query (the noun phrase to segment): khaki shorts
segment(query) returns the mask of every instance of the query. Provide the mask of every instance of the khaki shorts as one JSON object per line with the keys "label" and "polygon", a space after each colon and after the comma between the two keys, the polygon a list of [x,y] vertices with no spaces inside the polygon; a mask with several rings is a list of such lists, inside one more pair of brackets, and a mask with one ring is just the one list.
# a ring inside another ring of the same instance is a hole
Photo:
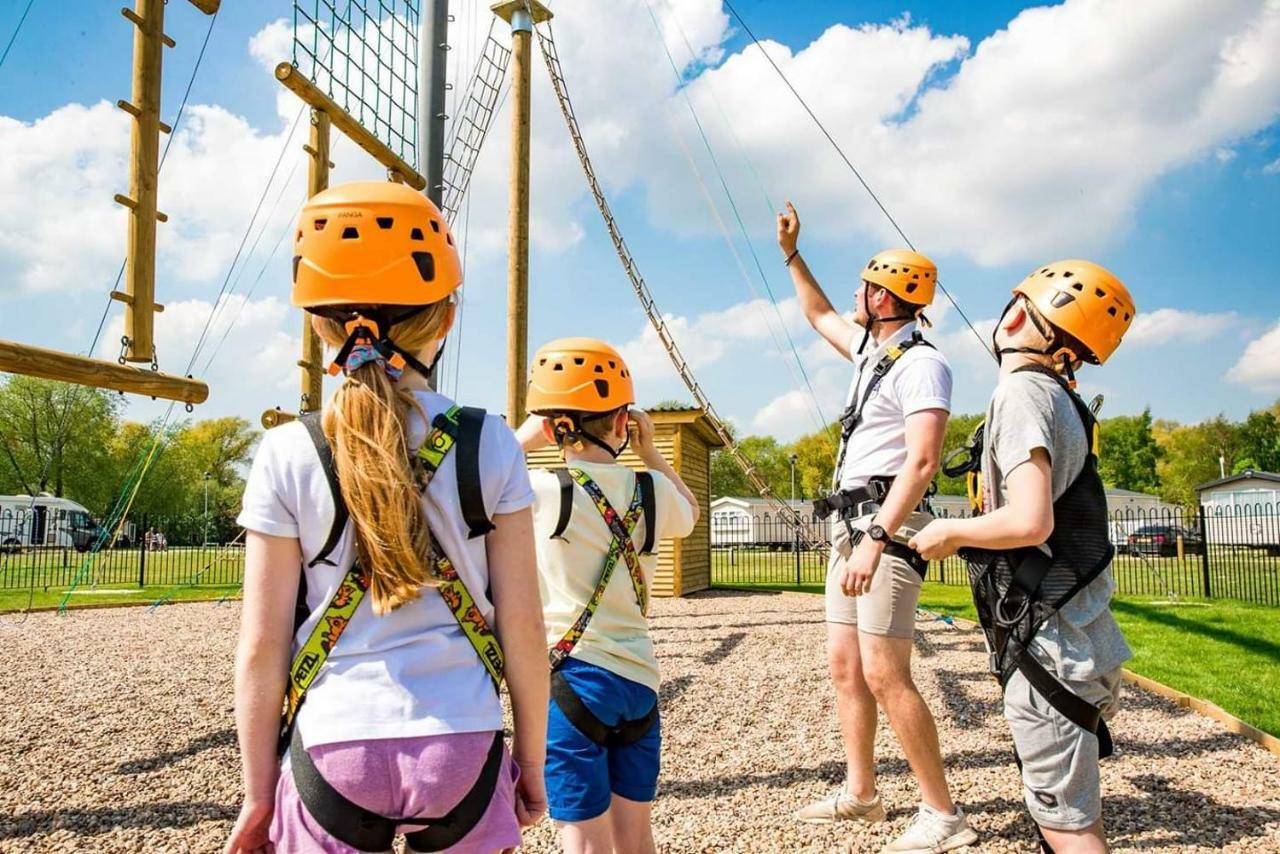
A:
{"label": "khaki shorts", "polygon": [[[910,639],[914,636],[916,607],[919,600],[922,578],[906,561],[888,554],[882,555],[869,592],[857,597],[846,596],[840,588],[838,569],[852,549],[845,523],[834,516],[831,525],[832,549],[827,571],[825,593],[827,622],[855,626],[861,632],[881,636]],[[930,514],[916,512],[902,525],[895,538],[904,543],[933,518]],[[875,514],[869,514],[852,521],[854,529],[865,531]]]}

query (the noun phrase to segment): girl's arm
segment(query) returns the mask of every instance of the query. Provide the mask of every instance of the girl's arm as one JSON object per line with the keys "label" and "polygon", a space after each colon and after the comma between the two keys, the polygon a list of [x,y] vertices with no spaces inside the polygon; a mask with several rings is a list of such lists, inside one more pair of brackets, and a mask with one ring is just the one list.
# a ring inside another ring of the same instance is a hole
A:
{"label": "girl's arm", "polygon": [[546,754],[545,748],[550,678],[545,629],[537,580],[532,511],[528,508],[512,513],[494,515],[495,528],[486,538],[495,615],[495,628],[505,656],[505,676],[510,696],[514,721],[513,755],[521,770],[521,798],[527,814],[521,817],[523,823],[532,823],[545,808],[545,792],[542,781]]}
{"label": "girl's arm", "polygon": [[278,774],[277,741],[293,633],[293,617],[301,569],[301,554],[298,539],[269,536],[251,531],[246,534],[246,558],[242,614],[235,668],[235,713],[241,755],[245,800],[240,816],[227,847],[227,851],[253,851],[260,834],[263,841],[270,822]]}

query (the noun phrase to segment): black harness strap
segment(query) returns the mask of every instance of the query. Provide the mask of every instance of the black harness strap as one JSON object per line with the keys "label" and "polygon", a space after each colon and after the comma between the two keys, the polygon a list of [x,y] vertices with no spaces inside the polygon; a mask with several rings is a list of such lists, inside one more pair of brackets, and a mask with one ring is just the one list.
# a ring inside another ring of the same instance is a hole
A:
{"label": "black harness strap", "polygon": [[1016,661],[1018,669],[1037,692],[1057,711],[1073,723],[1085,730],[1095,734],[1099,740],[1099,758],[1106,758],[1112,755],[1114,747],[1108,728],[1099,708],[1083,699],[1067,688],[1030,653],[1024,649],[1018,654]]}
{"label": "black harness strap", "polygon": [[[645,540],[638,552],[643,555],[653,555],[656,542],[656,505],[654,481],[651,473],[646,471],[636,471],[637,485],[641,495],[641,508],[645,526]],[[567,468],[553,470],[559,483],[560,496],[559,515],[551,539],[563,539],[572,516],[573,507],[574,481]]]}
{"label": "black harness strap", "polygon": [[343,498],[332,450],[323,431],[320,412],[313,412],[302,417],[301,421],[305,426],[320,459],[321,465],[334,500],[334,518],[327,538],[316,558],[311,561],[309,566],[314,566],[319,563],[334,565],[328,558],[335,549],[345,530],[350,514]]}
{"label": "black harness strap", "polygon": [[606,725],[596,717],[574,691],[568,681],[559,670],[553,670],[551,677],[551,696],[559,709],[576,729],[595,744],[608,748],[625,746],[635,743],[647,735],[660,718],[657,700],[647,714],[640,718],[621,722],[613,726]]}
{"label": "black harness strap", "polygon": [[[902,560],[910,565],[920,576],[922,580],[926,577],[928,564],[927,560],[908,546],[896,540],[891,540],[885,544],[884,553]],[[856,547],[866,535],[864,531],[857,529],[851,529],[851,544]]]}
{"label": "black harness strap", "polygon": [[567,528],[572,515],[574,482],[567,468],[555,469],[555,474],[559,483],[560,499],[559,514],[555,530],[551,535],[551,539],[563,539],[563,535]]}
{"label": "black harness strap", "polygon": [[435,818],[406,817],[392,818],[379,815],[353,803],[331,786],[322,776],[302,744],[299,730],[295,727],[291,742],[290,759],[295,786],[309,813],[328,834],[357,850],[367,852],[383,852],[391,850],[398,825],[427,825],[423,829],[405,834],[408,849],[417,852],[432,852],[445,850],[457,844],[478,824],[491,802],[502,767],[504,754],[502,732],[496,732],[484,764],[474,784],[458,804],[443,816]]}
{"label": "black harness strap", "polygon": [[644,555],[652,555],[655,543],[655,519],[656,515],[654,481],[651,473],[643,471],[637,473],[637,485],[641,494],[641,503],[642,513],[645,524],[645,540],[639,552]]}
{"label": "black harness strap", "polygon": [[484,422],[485,410],[471,407],[462,407],[458,414],[457,458],[459,495],[463,516],[469,528],[469,539],[485,535],[496,527],[487,516],[481,486],[479,462],[480,442]]}

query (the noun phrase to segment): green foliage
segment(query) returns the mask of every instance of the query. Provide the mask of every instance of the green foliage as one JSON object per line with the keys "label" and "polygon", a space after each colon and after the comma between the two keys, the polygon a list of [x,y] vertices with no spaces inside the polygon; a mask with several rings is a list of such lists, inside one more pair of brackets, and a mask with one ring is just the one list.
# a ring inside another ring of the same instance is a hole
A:
{"label": "green foliage", "polygon": [[1100,468],[1105,485],[1116,488],[1151,493],[1158,490],[1161,482],[1156,471],[1161,452],[1154,435],[1150,410],[1146,408],[1141,415],[1108,418],[1100,421]]}
{"label": "green foliage", "polygon": [[[967,447],[975,429],[986,417],[979,414],[960,414],[951,416],[948,420],[943,443],[943,461],[956,450]],[[939,494],[967,496],[966,478],[962,476],[951,478],[946,477],[939,472],[937,479]]]}
{"label": "green foliage", "polygon": [[[155,444],[158,426],[120,420],[121,398],[109,392],[15,375],[0,381],[0,495],[45,491],[79,502],[101,519],[111,511],[130,474]],[[209,508],[211,517],[234,517],[243,491],[243,470],[250,460],[258,434],[247,420],[235,417],[171,425],[161,441],[132,507],[132,514],[175,515],[204,513],[204,472],[209,472]]]}
{"label": "green foliage", "polygon": [[[1251,412],[1240,428],[1240,435],[1243,456],[1239,462],[1249,461],[1253,464],[1245,467],[1272,472],[1280,472],[1280,420],[1274,412],[1265,410]],[[1273,408],[1280,409],[1280,405]]]}

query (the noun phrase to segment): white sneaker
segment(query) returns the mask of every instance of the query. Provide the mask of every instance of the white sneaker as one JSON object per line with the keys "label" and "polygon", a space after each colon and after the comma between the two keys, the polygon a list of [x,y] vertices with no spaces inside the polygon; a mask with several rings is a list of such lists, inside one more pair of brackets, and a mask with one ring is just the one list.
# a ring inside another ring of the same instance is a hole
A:
{"label": "white sneaker", "polygon": [[919,811],[904,833],[884,848],[884,852],[905,852],[909,854],[939,854],[974,844],[978,838],[977,833],[969,827],[963,811],[957,805],[955,815],[949,815],[921,803]]}
{"label": "white sneaker", "polygon": [[840,786],[827,798],[805,806],[796,813],[796,818],[801,821],[814,824],[829,824],[842,821],[860,821],[868,823],[875,823],[885,819],[885,810],[877,792],[869,802],[864,802],[857,798],[848,794],[844,786]]}

